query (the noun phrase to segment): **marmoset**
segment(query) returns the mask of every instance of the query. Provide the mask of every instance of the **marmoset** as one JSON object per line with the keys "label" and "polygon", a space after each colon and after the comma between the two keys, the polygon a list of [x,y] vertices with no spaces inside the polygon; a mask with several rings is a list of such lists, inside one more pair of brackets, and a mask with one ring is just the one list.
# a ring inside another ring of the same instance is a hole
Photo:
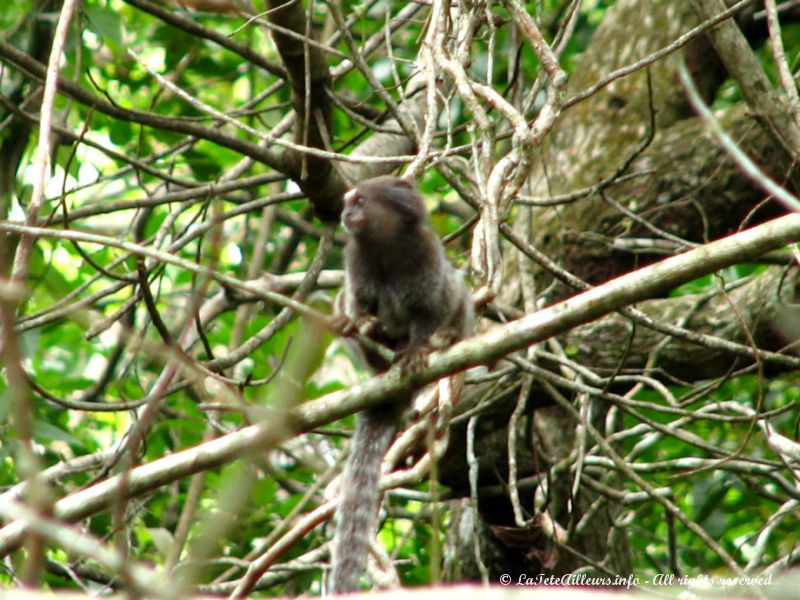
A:
{"label": "marmoset", "polygon": [[[335,325],[344,335],[357,331],[368,338],[391,349],[406,372],[412,372],[424,363],[427,351],[448,345],[468,335],[474,326],[473,304],[461,273],[452,267],[438,238],[430,228],[421,195],[411,182],[394,176],[382,176],[361,182],[346,194],[341,221],[349,236],[345,251],[345,284],[337,299]],[[399,427],[400,419],[412,397],[390,398],[383,404],[359,413],[348,460],[339,486],[340,498],[336,519],[330,586],[333,593],[356,591],[366,565],[371,540],[374,534],[380,501],[379,482],[382,460]],[[376,372],[386,371],[392,364],[376,352],[362,346],[360,351],[369,367]]]}

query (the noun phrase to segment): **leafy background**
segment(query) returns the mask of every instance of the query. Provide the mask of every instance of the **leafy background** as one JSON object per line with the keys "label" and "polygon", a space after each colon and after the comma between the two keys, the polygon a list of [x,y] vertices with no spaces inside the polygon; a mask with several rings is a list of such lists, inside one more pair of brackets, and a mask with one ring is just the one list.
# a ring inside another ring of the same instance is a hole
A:
{"label": "leafy background", "polygon": [[[225,219],[175,250],[178,255],[242,280],[267,272],[304,273],[318,250],[321,229],[301,198],[233,215],[238,206],[298,189],[283,178],[221,194],[206,193],[145,208],[146,199],[216,180],[237,167],[243,158],[238,152],[181,134],[115,119],[60,95],[55,106],[60,124],[101,146],[57,144],[43,218],[59,227],[64,210],[85,212],[69,226],[147,243],[162,235],[173,242],[214,217]],[[163,567],[175,546],[174,529],[190,504],[196,511],[176,574],[192,571],[204,590],[242,575],[242,558],[255,556],[291,519],[321,503],[323,486],[314,486],[330,477],[352,419],[292,440],[267,453],[160,488],[129,503],[121,523],[108,511],[87,518],[86,530],[125,549],[132,559]],[[23,364],[32,381],[56,399],[85,399],[113,362],[117,367],[94,401],[106,408],[146,397],[170,355],[129,279],[136,275],[137,257],[117,249],[41,238],[31,261],[29,292],[18,313]],[[85,0],[73,24],[61,69],[64,76],[120,106],[210,124],[215,121],[157,83],[144,64],[203,102],[229,112],[259,131],[273,130],[290,111],[290,94],[280,80],[237,55],[117,0]],[[300,402],[349,385],[361,377],[340,344],[302,319],[292,321],[225,372],[236,381],[246,408],[281,405],[289,395]],[[734,555],[754,555],[762,525],[787,501],[778,473],[772,486],[749,486],[746,472],[733,479],[726,471],[698,472],[677,466],[673,472],[646,474],[654,486],[670,488],[680,507]],[[446,495],[448,490],[425,483],[413,492],[391,494],[381,539],[400,559],[404,584],[435,582],[450,515],[447,502],[430,502],[431,493]],[[128,432],[135,416],[128,410],[76,410],[31,391],[32,442],[42,467],[109,448]],[[213,405],[213,383],[185,384],[169,394],[136,459],[142,464],[199,443],[211,433],[234,430],[254,418],[244,407]],[[659,504],[646,501],[627,512],[635,573],[710,572],[725,568],[718,556],[665,516]],[[771,421],[774,428],[792,439],[798,436],[796,374],[767,377],[761,373],[730,377],[709,395],[711,400],[781,410]],[[160,316],[174,336],[188,324],[194,303],[217,291],[216,285],[173,265],[151,264],[147,273]],[[267,326],[279,311],[275,306],[244,303],[216,318],[206,332],[208,348],[195,352],[200,361],[221,356]],[[691,420],[684,429],[731,451],[743,450],[752,459],[773,456],[748,418],[735,421]],[[55,588],[86,586],[94,590],[115,581],[115,573],[53,547],[47,554],[44,581]],[[279,62],[268,30],[235,14],[189,13],[173,5],[173,11]],[[5,378],[0,381],[0,485],[5,489],[19,483],[25,470],[13,400]],[[421,17],[392,37],[393,58],[375,61],[374,72],[389,90],[410,74],[425,23]],[[4,5],[0,18],[2,38],[27,51],[34,28],[58,15],[31,0]],[[448,205],[457,197],[433,171],[420,181],[440,235],[455,232],[464,219]],[[576,31],[561,60],[567,71],[574,67],[612,2],[584,1]],[[282,571],[266,587],[269,594],[319,592],[323,555],[317,560]],[[341,7],[355,22],[351,30],[364,41],[384,28],[386,2],[345,2]],[[352,71],[334,83],[336,92],[361,104],[361,112],[381,115],[386,108],[358,72]],[[761,551],[766,562],[796,553],[797,507],[778,524]],[[7,217],[18,220],[32,192],[33,142],[27,146],[11,197],[4,198]],[[642,463],[695,456],[698,448],[664,436],[636,457]],[[340,110],[336,112],[334,148],[348,150],[367,133],[363,125]],[[495,37],[494,87],[503,91],[511,75],[508,29]],[[321,547],[331,533],[321,526],[292,548],[282,560],[291,561]],[[0,584],[16,585],[27,554],[20,550],[0,566]],[[470,117],[455,102],[451,114],[456,143],[469,143]],[[88,471],[60,479],[57,488],[59,497],[94,481],[98,472]],[[489,57],[486,38],[475,39],[472,69],[485,74]],[[797,63],[800,28],[791,25],[782,31],[792,64]],[[527,3],[543,20],[554,19],[562,2],[548,0]],[[6,97],[22,86],[19,73],[4,67],[0,87]],[[318,34],[329,35],[332,29],[324,4],[316,3],[313,10]],[[736,85],[729,81],[718,93],[716,107],[741,101]],[[715,289],[716,277],[706,277],[673,293],[679,295]],[[464,264],[467,246],[462,235],[448,249],[455,263]],[[320,310],[329,311],[334,291],[327,289],[309,298]],[[538,60],[527,48],[521,55],[522,72],[536,72]],[[724,273],[732,282],[752,274],[753,268],[740,267]],[[326,267],[341,266],[341,237]],[[273,172],[256,161],[247,170],[248,177]],[[130,164],[135,158],[159,170],[158,177]],[[665,413],[644,410],[649,419],[670,423]],[[620,444],[627,454],[641,441],[628,437]],[[776,76],[769,52],[762,52],[763,65]],[[679,564],[670,564],[670,545],[678,549]],[[637,399],[660,401],[652,392],[642,391]],[[672,391],[678,398],[692,390],[674,385]],[[5,122],[0,139],[16,134]],[[200,485],[198,500],[190,499],[193,485]],[[388,6],[396,14],[403,2]]]}

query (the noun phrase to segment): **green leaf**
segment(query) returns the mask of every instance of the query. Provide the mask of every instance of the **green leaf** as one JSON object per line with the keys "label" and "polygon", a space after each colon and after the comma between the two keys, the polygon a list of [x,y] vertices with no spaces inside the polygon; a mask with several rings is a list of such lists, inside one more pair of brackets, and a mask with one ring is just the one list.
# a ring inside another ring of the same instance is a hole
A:
{"label": "green leaf", "polygon": [[33,427],[34,437],[41,441],[60,441],[65,442],[75,447],[86,449],[86,445],[82,440],[68,432],[56,426],[51,423],[40,420],[35,420]]}
{"label": "green leaf", "polygon": [[122,54],[120,44],[124,38],[123,35],[124,28],[118,12],[105,5],[91,4],[85,8],[85,14],[87,18],[91,29],[102,39],[103,43],[109,46],[116,56]]}

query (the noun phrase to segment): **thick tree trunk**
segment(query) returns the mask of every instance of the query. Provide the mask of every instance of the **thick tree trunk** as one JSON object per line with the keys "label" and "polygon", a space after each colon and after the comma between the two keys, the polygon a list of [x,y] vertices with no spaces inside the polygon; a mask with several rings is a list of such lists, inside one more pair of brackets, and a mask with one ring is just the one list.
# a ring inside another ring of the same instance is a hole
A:
{"label": "thick tree trunk", "polygon": [[[705,98],[711,99],[722,80],[720,63],[704,36],[649,67],[649,76],[644,69],[619,79],[568,109],[536,157],[539,166],[527,190],[534,199],[545,199],[598,185],[618,173],[624,180],[557,206],[521,206],[513,230],[567,271],[593,285],[669,254],[723,236],[743,226],[784,212],[748,179],[690,110],[676,73],[679,62],[685,59]],[[480,539],[481,556],[490,577],[505,573],[565,573],[594,563],[618,575],[630,572],[625,530],[612,526],[622,507],[610,501],[602,501],[586,524],[586,511],[599,497],[582,485],[574,489],[574,472],[558,470],[558,462],[574,452],[576,422],[559,408],[550,406],[553,387],[535,381],[528,399],[528,418],[519,419],[516,457],[522,508],[537,516],[527,528],[516,527],[508,490],[508,423],[523,384],[521,371],[511,370],[505,377],[482,386],[460,406],[464,412],[491,401],[492,409],[481,414],[475,433],[475,453],[481,486],[478,518],[467,501],[457,505],[450,541],[450,576],[480,576],[473,539]],[[619,373],[641,373],[668,381],[698,382],[753,364],[753,358],[666,335],[618,313],[573,330],[559,342],[569,358],[603,377]],[[775,350],[784,344],[774,325],[786,302],[794,299],[794,273],[774,266],[728,291],[721,282],[719,294],[651,300],[636,307],[654,320],[733,341]],[[699,23],[689,2],[623,0],[610,9],[570,80],[567,97],[578,94],[615,69],[634,63],[667,45]],[[717,116],[725,129],[769,176],[782,183],[788,179],[788,160],[753,116],[741,104],[723,109]],[[554,279],[548,271],[534,266],[528,278],[530,257],[514,250],[506,253],[506,280],[501,299],[504,306],[518,306],[535,294],[547,303],[574,293],[575,289]],[[456,426],[450,452],[441,469],[443,481],[459,494],[469,494],[465,420]],[[594,400],[594,423],[602,432],[608,404]],[[540,355],[537,364],[560,375],[559,366]],[[552,518],[562,529],[559,537],[541,519]],[[560,548],[555,537],[580,554]],[[615,488],[614,477],[606,477],[602,483]],[[545,488],[548,495],[544,502],[537,495]],[[572,400],[580,396],[561,389]]]}

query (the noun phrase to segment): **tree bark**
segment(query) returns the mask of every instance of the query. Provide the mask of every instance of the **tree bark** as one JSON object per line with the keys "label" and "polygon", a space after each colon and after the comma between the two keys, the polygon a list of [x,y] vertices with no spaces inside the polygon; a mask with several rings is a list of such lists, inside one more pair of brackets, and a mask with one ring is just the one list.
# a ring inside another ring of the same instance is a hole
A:
{"label": "tree bark", "polygon": [[[748,179],[698,118],[693,116],[677,77],[677,66],[685,59],[706,100],[712,99],[725,74],[706,37],[697,37],[683,49],[611,84],[569,108],[537,154],[537,166],[528,194],[539,201],[586,188],[596,188],[582,197],[556,206],[522,206],[512,229],[562,268],[590,284],[597,284],[663,257],[665,253],[692,247],[786,212]],[[508,426],[521,386],[521,371],[513,370],[503,379],[472,389],[460,408],[464,413],[487,402],[492,406],[480,415],[475,441],[480,473],[479,516],[470,505],[458,507],[455,532],[451,537],[451,572],[479,576],[472,537],[477,535],[489,575],[504,573],[565,573],[588,563],[560,547],[536,520],[526,528],[516,527],[508,497]],[[718,377],[753,364],[753,358],[669,336],[617,313],[576,328],[557,340],[571,360],[601,377],[631,373],[687,384]],[[656,321],[766,349],[779,350],[787,341],[779,323],[796,294],[796,272],[778,266],[756,273],[742,285],[729,289],[720,281],[718,294],[655,299],[635,307]],[[543,510],[567,531],[599,497],[581,485],[579,498],[572,498],[573,477],[566,473],[558,479],[544,475],[575,449],[575,421],[551,402],[552,387],[535,382],[527,401],[528,416],[517,423],[517,457],[521,505],[530,512],[546,478],[549,500]],[[690,3],[624,0],[611,7],[571,77],[566,96],[574,96],[613,70],[636,62],[668,44],[700,22]],[[741,105],[731,105],[716,114],[723,127],[770,178],[782,182],[790,181],[790,158],[754,114]],[[604,568],[623,575],[631,570],[625,531],[613,525],[623,508],[610,499],[595,513],[589,529],[579,530],[568,540],[568,545]],[[506,252],[505,280],[500,299],[503,306],[519,306],[533,291],[524,287],[528,280],[548,302],[574,294],[576,289],[556,280],[549,271],[535,264],[530,280],[521,276],[531,259],[520,252]],[[457,420],[450,451],[442,466],[443,479],[457,494],[469,495],[465,457],[466,422]],[[608,404],[595,402],[594,424],[602,431]],[[559,373],[560,365],[539,354],[538,365]],[[524,540],[530,552],[514,554],[515,540]],[[631,385],[610,383],[609,392]],[[631,23],[637,23],[636,38],[631,40]],[[580,395],[559,387],[570,399]]]}

